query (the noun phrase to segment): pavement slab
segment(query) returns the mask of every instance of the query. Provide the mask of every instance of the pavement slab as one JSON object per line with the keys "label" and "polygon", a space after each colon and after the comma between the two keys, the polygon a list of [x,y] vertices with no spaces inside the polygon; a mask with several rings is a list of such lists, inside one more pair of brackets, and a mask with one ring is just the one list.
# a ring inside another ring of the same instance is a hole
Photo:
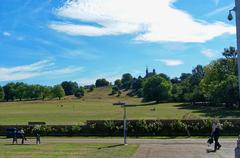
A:
{"label": "pavement slab", "polygon": [[171,140],[167,140],[166,142],[154,144],[141,144],[139,148],[135,154],[134,154],[133,158],[234,158],[234,154],[235,144],[234,140],[229,140],[222,142],[222,147],[219,151],[215,152],[213,152],[213,146],[208,147],[206,143],[201,140],[196,140],[186,141],[182,140],[180,144],[178,139],[177,141]]}

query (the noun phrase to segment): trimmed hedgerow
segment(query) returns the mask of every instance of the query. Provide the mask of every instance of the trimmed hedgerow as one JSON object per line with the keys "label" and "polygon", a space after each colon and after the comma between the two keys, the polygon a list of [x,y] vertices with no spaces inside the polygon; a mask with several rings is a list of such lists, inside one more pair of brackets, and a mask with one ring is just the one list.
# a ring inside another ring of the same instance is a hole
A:
{"label": "trimmed hedgerow", "polygon": [[[128,121],[127,127],[127,131],[128,135],[133,136],[206,136],[210,135],[213,120],[209,120],[205,119],[206,120],[132,120]],[[91,120],[82,125],[55,125],[31,126],[0,126],[0,135],[6,135],[6,129],[14,127],[17,128],[24,128],[27,134],[28,135],[32,135],[37,132],[44,136],[123,136],[123,121],[119,120]],[[231,136],[235,136],[239,135],[240,129],[240,120],[236,119],[224,119],[219,121],[222,125],[222,135]]]}

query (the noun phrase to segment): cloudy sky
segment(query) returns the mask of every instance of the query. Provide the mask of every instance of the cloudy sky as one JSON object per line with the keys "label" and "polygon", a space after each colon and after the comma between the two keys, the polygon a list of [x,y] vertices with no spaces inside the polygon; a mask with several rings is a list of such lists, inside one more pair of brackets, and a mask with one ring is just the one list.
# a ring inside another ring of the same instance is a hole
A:
{"label": "cloudy sky", "polygon": [[233,0],[118,0],[21,0],[1,0],[0,11],[0,84],[4,84],[12,81],[19,81],[49,85],[53,85],[65,80],[69,80],[76,81],[81,84],[91,84],[98,78],[106,78],[111,81],[121,77],[121,73],[130,72],[135,76],[143,75],[147,66],[151,69],[155,68],[157,72],[165,73],[172,77],[178,76],[183,72],[191,72],[191,69],[198,64],[205,65],[211,61],[220,57],[224,48],[231,46],[235,46],[235,23],[227,21],[228,10],[234,8]]}

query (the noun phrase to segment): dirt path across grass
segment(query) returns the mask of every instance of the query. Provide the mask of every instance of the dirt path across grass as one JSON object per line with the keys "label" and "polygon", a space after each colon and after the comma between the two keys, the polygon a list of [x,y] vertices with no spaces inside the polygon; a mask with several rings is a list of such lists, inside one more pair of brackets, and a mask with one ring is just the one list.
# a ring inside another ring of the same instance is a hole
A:
{"label": "dirt path across grass", "polygon": [[[128,144],[138,144],[139,146],[138,150],[133,156],[133,158],[234,158],[234,149],[236,145],[236,139],[223,139],[219,141],[222,143],[222,149],[215,153],[211,152],[211,148],[206,145],[206,139],[128,139]],[[110,144],[122,144],[123,140],[121,139],[112,139],[106,138],[108,139],[95,138],[97,139],[91,138],[87,139],[83,138],[65,137],[45,137],[41,139],[43,144],[52,143],[85,143],[90,144],[88,143],[105,144],[103,143]],[[4,141],[4,143],[11,143],[11,139],[1,139],[0,141]],[[29,139],[26,144],[31,144],[35,142],[35,139]]]}

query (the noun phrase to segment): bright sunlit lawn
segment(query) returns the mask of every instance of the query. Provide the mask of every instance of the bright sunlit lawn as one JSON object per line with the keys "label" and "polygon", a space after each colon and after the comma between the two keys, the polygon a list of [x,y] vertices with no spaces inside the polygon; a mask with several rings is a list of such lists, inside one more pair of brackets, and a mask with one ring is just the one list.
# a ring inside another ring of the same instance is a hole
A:
{"label": "bright sunlit lawn", "polygon": [[80,99],[76,99],[72,97],[67,97],[63,100],[41,101],[34,101],[12,102],[0,102],[0,125],[4,125],[9,124],[13,125],[18,124],[26,124],[30,121],[43,121],[49,124],[61,125],[62,124],[80,124],[87,120],[91,120],[122,119],[123,109],[112,105],[113,102],[123,101],[137,106],[127,108],[127,113],[128,119],[180,119],[184,117],[199,118],[211,118],[215,117],[226,118],[236,118],[240,115],[239,111],[235,110],[226,110],[214,108],[203,108],[186,105],[182,103],[166,103],[150,105],[142,103],[140,98],[136,98],[128,97],[123,93],[121,97],[111,96],[107,95],[112,91],[108,88],[99,88],[101,89],[96,89],[92,92],[86,94],[84,98]]}
{"label": "bright sunlit lawn", "polygon": [[9,143],[11,142],[7,143],[0,142],[0,158],[14,158],[12,157],[21,158],[56,158],[60,157],[69,158],[108,158],[112,157],[117,158],[130,158],[134,154],[138,147],[137,145],[129,145],[127,146],[115,144],[89,144],[67,143],[49,143],[38,145],[31,144],[21,145],[12,145]]}

